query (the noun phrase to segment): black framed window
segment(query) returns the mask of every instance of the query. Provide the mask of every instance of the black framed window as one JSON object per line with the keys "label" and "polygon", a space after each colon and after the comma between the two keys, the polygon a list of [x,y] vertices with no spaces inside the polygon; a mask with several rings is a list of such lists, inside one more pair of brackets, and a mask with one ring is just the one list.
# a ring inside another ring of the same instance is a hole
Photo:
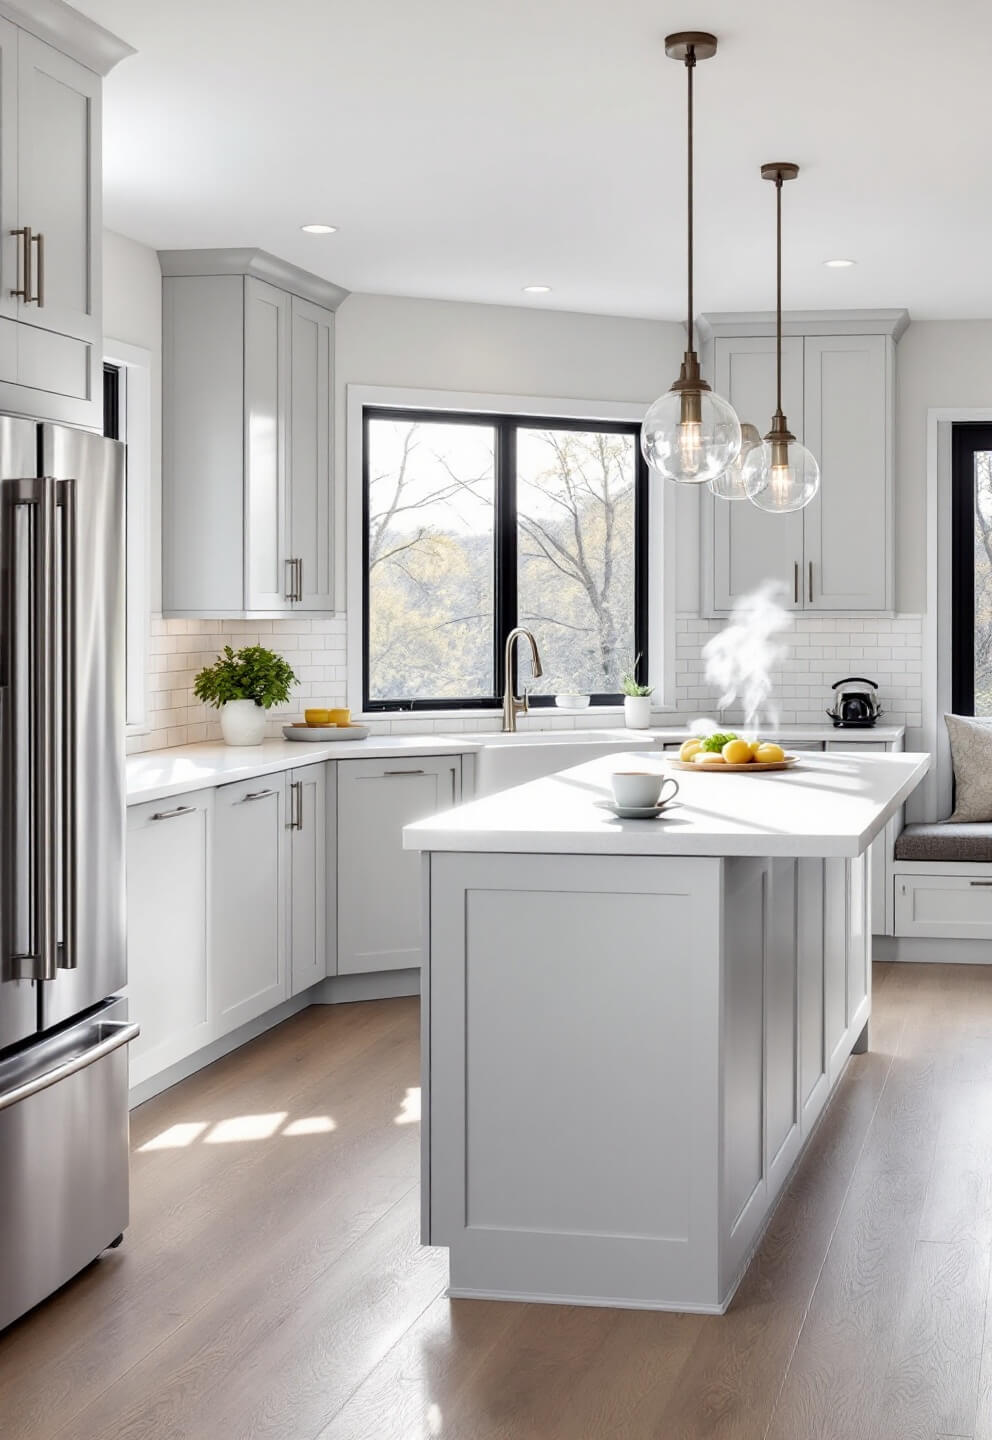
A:
{"label": "black framed window", "polygon": [[992,424],[955,424],[952,432],[952,707],[956,713],[992,718]]}
{"label": "black framed window", "polygon": [[638,424],[369,407],[363,411],[364,649],[364,706],[367,711],[498,707],[504,690],[504,639],[518,623],[534,631],[545,674],[532,682],[524,646],[519,683],[529,686],[532,704],[552,704],[555,692],[587,692],[595,704],[619,701],[621,672],[636,660],[639,679],[646,677],[648,645],[648,471],[640,453]]}

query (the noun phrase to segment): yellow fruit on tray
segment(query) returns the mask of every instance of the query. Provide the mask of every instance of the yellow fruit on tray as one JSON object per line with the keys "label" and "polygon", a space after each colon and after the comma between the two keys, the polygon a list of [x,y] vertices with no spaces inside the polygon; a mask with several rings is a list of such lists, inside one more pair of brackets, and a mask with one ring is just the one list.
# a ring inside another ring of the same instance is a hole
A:
{"label": "yellow fruit on tray", "polygon": [[785,753],[782,747],[772,742],[762,742],[755,753],[754,759],[760,763],[782,762],[785,758]]}
{"label": "yellow fruit on tray", "polygon": [[715,765],[724,765],[726,762],[722,753],[710,752],[699,750],[693,757],[693,763],[700,766]]}
{"label": "yellow fruit on tray", "polygon": [[693,737],[683,742],[679,751],[679,760],[685,763],[690,762],[701,748],[702,740],[696,737]]}
{"label": "yellow fruit on tray", "polygon": [[756,755],[757,751],[764,742],[758,739],[754,739],[748,742],[750,751],[752,758]]}
{"label": "yellow fruit on tray", "polygon": [[722,757],[727,764],[734,765],[750,763],[752,759],[752,754],[750,745],[747,741],[737,738],[726,743],[722,749]]}

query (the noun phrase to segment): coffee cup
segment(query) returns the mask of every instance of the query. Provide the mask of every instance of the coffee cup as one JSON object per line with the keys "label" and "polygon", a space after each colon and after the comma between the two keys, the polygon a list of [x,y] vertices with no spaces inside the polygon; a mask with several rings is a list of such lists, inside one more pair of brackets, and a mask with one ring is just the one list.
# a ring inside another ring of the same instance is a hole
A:
{"label": "coffee cup", "polygon": [[[633,808],[647,808],[666,803],[677,794],[679,786],[672,776],[665,777],[653,771],[614,772],[611,778],[613,793],[617,806]],[[670,786],[667,795],[662,792]]]}

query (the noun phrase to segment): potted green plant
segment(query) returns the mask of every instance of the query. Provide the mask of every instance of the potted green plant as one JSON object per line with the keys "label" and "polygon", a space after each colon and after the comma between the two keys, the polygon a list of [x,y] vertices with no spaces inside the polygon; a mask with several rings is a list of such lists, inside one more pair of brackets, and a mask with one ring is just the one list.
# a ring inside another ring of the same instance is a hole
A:
{"label": "potted green plant", "polygon": [[262,646],[247,646],[235,652],[230,646],[226,646],[213,664],[202,669],[194,679],[194,692],[201,701],[219,709],[223,738],[228,745],[256,745],[262,742],[265,732],[265,710],[289,700],[292,686],[297,678],[287,660]]}
{"label": "potted green plant", "polygon": [[651,697],[654,687],[642,684],[636,679],[636,671],[640,657],[639,655],[626,667],[621,676],[621,690],[624,696],[625,723],[627,728],[646,729],[650,727],[651,711]]}

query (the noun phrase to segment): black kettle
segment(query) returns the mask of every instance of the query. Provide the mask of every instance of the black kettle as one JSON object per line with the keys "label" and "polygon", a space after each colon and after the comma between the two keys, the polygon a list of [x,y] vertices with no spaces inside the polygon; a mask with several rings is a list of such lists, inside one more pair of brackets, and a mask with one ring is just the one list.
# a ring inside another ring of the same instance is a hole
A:
{"label": "black kettle", "polygon": [[871,727],[883,713],[877,699],[877,683],[864,677],[848,677],[837,682],[831,687],[835,693],[834,707],[825,712],[832,718],[834,726],[841,728]]}

